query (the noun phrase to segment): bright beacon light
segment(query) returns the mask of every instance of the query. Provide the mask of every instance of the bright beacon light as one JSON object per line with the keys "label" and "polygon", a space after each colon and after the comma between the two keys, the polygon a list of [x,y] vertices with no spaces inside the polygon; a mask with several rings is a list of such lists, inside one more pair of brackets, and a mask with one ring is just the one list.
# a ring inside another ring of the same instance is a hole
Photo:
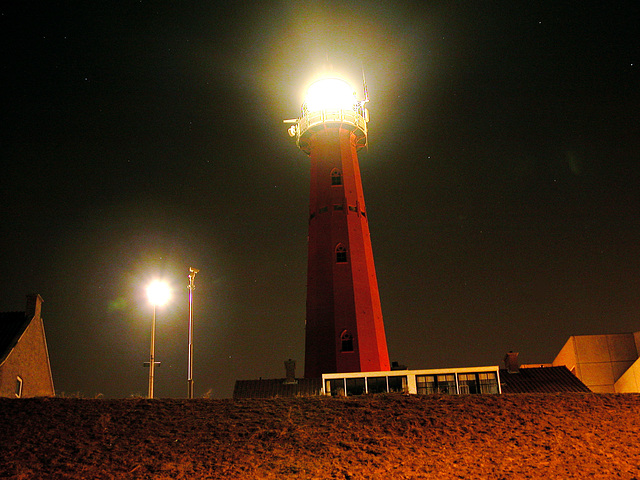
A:
{"label": "bright beacon light", "polygon": [[171,295],[171,291],[169,287],[166,283],[159,281],[153,281],[147,288],[147,294],[148,298],[152,305],[157,306],[162,306],[170,299]]}
{"label": "bright beacon light", "polygon": [[315,82],[309,87],[305,101],[308,111],[333,110],[353,110],[356,103],[356,93],[350,85],[343,80],[336,78],[327,78]]}

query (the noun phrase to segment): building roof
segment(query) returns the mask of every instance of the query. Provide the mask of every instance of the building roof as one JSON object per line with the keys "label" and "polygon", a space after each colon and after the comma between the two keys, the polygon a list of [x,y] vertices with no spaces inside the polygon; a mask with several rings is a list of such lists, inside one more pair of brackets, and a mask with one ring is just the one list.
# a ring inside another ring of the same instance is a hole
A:
{"label": "building roof", "polygon": [[517,373],[510,373],[505,369],[500,369],[500,376],[502,393],[549,393],[572,392],[589,392],[592,391],[564,366],[550,367],[520,368]]}
{"label": "building roof", "polygon": [[261,398],[284,397],[309,396],[319,395],[322,387],[322,378],[314,378],[310,379],[302,378],[295,379],[295,383],[287,382],[285,377],[280,379],[237,380],[234,389],[233,398]]}
{"label": "building roof", "polygon": [[14,348],[24,332],[31,322],[32,318],[28,318],[24,312],[0,312],[0,363],[1,365]]}
{"label": "building roof", "polygon": [[[508,373],[507,369],[500,369],[501,393],[543,393],[580,392],[587,393],[592,392],[585,384],[568,370],[566,366],[535,367],[520,368],[517,373]],[[322,379],[296,379],[296,383],[287,383],[285,378],[279,379],[236,380],[233,398],[262,398],[308,396],[320,395],[322,387]]]}

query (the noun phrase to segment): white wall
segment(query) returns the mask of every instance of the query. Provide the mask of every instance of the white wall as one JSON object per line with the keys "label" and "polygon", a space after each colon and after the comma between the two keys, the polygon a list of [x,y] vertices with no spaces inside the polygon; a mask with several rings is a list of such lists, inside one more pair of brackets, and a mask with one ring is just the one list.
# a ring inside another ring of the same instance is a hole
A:
{"label": "white wall", "polygon": [[563,347],[553,363],[554,366],[565,365],[574,372],[577,377],[595,393],[616,393],[616,382],[625,374],[638,358],[638,345],[640,345],[640,332],[636,333],[600,335],[592,335],[572,336]]}

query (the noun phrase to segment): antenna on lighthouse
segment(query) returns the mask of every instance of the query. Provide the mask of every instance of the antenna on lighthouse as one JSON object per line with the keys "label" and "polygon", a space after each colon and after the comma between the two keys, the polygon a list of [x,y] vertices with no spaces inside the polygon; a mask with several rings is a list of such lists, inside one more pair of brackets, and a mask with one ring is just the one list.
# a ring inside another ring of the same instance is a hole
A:
{"label": "antenna on lighthouse", "polygon": [[[369,113],[366,105],[369,101],[368,91],[365,74],[364,68],[364,64],[362,61],[362,66],[363,88],[364,100],[361,101],[360,104],[362,114],[365,120],[365,122],[369,122]],[[368,138],[367,138],[365,145],[368,151]]]}
{"label": "antenna on lighthouse", "polygon": [[364,65],[362,63],[362,67],[363,87],[364,99],[361,103],[363,105],[369,102],[368,90],[367,87],[365,73],[364,69]]}

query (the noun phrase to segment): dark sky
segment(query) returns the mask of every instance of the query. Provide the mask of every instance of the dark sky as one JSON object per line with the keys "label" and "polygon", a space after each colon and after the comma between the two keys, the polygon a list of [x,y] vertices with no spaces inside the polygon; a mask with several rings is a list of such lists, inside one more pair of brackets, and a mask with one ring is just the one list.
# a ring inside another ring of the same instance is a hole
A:
{"label": "dark sky", "polygon": [[390,357],[414,369],[501,364],[505,351],[516,350],[524,363],[551,362],[570,335],[640,331],[640,40],[640,3],[632,1],[613,2],[422,2],[171,2],[26,2],[0,9],[2,97],[0,263],[2,267],[0,311],[24,310],[26,293],[40,292],[56,391],[117,397],[146,393],[152,309],[145,297],[145,286],[155,277],[165,277],[175,288],[172,302],[158,311],[156,396],[186,396],[188,267],[201,269],[196,279],[194,376],[196,396],[230,397],[235,379],[283,377],[286,358],[297,359],[299,376],[303,370],[309,161],[289,137],[282,119],[297,117],[308,80],[326,68],[354,79],[357,89],[364,65],[370,98],[369,148],[360,158]]}

